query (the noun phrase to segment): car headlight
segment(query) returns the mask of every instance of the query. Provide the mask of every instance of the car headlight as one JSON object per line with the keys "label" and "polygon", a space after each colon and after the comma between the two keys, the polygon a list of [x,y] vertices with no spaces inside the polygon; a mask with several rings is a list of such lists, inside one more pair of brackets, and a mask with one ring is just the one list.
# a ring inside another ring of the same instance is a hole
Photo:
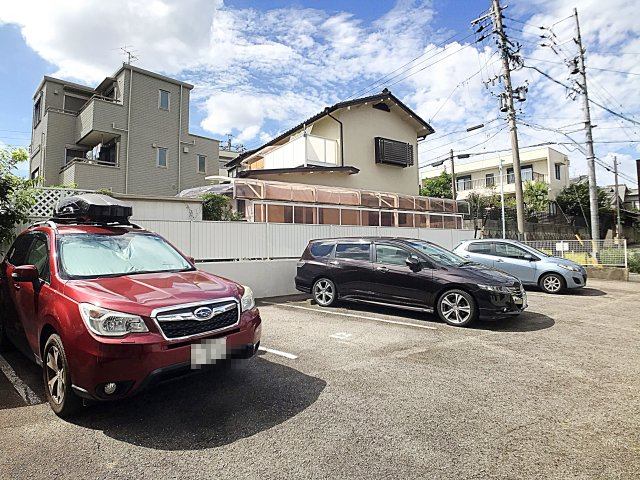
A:
{"label": "car headlight", "polygon": [[253,294],[251,288],[247,286],[243,286],[244,292],[241,298],[241,308],[242,312],[248,311],[255,307],[255,302]]}
{"label": "car headlight", "polygon": [[79,306],[80,313],[88,329],[97,335],[104,336],[122,336],[131,333],[143,333],[149,331],[144,321],[140,316],[111,310],[106,309],[87,303],[80,303]]}
{"label": "car headlight", "polygon": [[580,268],[576,266],[570,265],[560,264],[556,264],[561,268],[576,272],[580,272]]}
{"label": "car headlight", "polygon": [[484,290],[491,291],[489,292],[504,293],[511,293],[511,291],[510,287],[505,286],[493,285],[486,285],[478,284],[478,287]]}

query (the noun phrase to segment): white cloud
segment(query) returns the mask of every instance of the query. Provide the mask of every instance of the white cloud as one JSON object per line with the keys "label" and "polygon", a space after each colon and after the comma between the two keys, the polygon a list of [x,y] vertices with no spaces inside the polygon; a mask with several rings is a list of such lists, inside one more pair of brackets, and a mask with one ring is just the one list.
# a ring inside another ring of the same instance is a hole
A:
{"label": "white cloud", "polygon": [[[506,131],[496,134],[504,125],[493,94],[500,90],[499,84],[487,90],[482,84],[501,70],[492,40],[484,46],[459,40],[436,46],[451,33],[434,29],[438,4],[428,0],[399,0],[388,12],[373,22],[365,22],[349,11],[330,13],[317,9],[294,7],[265,10],[229,7],[221,0],[114,0],[110,2],[69,0],[52,2],[24,1],[7,3],[0,11],[0,22],[18,25],[27,44],[58,70],[53,74],[94,84],[117,68],[122,59],[118,46],[133,45],[141,67],[177,76],[197,85],[191,95],[198,113],[205,115],[200,127],[216,137],[232,132],[238,141],[254,147],[329,105],[345,99],[363,87],[361,94],[379,91],[387,85],[426,120],[432,119],[436,132],[420,148],[422,162],[453,150],[491,151],[510,147]],[[615,110],[640,117],[640,77],[599,70],[595,68],[639,73],[637,54],[640,50],[640,26],[637,22],[637,2],[633,0],[585,0],[579,4],[582,33],[587,50],[590,93],[595,100]],[[506,19],[511,37],[522,40],[527,65],[535,65],[556,79],[567,83],[567,68],[551,49],[538,47],[539,25],[552,26],[560,41],[569,40],[561,54],[572,51],[573,19],[563,20],[573,12],[564,3],[551,0],[534,0],[515,4],[504,14],[526,22],[528,26]],[[530,81],[529,100],[521,105],[523,122],[561,130],[582,143],[583,132],[568,133],[583,119],[579,103],[567,99],[565,90],[530,69],[514,73],[514,85]],[[640,129],[612,117],[593,105],[596,140],[640,140]],[[520,123],[520,145],[569,140],[561,134],[532,128]],[[638,155],[638,144],[596,144],[596,152],[603,160],[613,153]],[[585,171],[584,154],[568,151],[576,174]],[[399,76],[387,75],[421,54],[413,69]],[[620,170],[635,177],[633,162],[625,158]],[[465,128],[480,123],[488,124],[483,131],[467,133]],[[470,21],[480,12],[464,12]],[[603,182],[610,183],[608,175],[603,174]],[[385,75],[386,81],[375,82]]]}

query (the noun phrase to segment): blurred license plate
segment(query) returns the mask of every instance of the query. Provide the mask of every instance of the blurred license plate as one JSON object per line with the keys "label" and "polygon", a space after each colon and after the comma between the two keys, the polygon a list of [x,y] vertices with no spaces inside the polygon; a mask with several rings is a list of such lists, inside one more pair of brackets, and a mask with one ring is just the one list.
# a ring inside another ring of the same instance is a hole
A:
{"label": "blurred license plate", "polygon": [[200,343],[195,343],[191,345],[191,364],[192,368],[196,368],[202,365],[207,365],[214,364],[225,358],[227,353],[226,342],[226,337],[221,338],[204,340]]}

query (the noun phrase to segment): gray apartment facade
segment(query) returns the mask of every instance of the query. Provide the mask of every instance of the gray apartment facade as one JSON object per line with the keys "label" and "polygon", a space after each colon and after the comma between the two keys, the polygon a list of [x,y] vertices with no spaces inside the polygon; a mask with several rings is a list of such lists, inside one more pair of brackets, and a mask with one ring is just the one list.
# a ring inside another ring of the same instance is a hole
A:
{"label": "gray apartment facade", "polygon": [[119,70],[93,88],[45,76],[34,95],[33,126],[30,152],[30,174],[32,178],[42,177],[44,185],[74,185],[83,189],[110,189],[114,192],[140,195],[172,196],[184,189],[207,184],[206,175],[218,175],[219,155],[219,141],[189,133],[189,102],[192,85],[124,63]]}

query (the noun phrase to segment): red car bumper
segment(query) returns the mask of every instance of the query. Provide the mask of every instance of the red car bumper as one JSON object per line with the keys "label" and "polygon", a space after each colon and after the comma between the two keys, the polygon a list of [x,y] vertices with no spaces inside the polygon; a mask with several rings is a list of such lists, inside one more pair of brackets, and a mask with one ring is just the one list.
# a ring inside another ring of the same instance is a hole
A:
{"label": "red car bumper", "polygon": [[[75,348],[68,354],[74,392],[81,397],[100,400],[121,398],[133,395],[151,384],[161,380],[194,371],[191,365],[191,345],[202,340],[226,337],[227,358],[252,356],[257,350],[261,335],[261,320],[258,308],[242,313],[239,325],[211,335],[204,335],[180,341],[166,341],[159,332],[153,331],[147,334],[137,334],[118,339],[108,339],[94,336],[86,330],[74,340]],[[104,392],[104,386],[108,383],[116,383],[116,391],[109,395]]]}

